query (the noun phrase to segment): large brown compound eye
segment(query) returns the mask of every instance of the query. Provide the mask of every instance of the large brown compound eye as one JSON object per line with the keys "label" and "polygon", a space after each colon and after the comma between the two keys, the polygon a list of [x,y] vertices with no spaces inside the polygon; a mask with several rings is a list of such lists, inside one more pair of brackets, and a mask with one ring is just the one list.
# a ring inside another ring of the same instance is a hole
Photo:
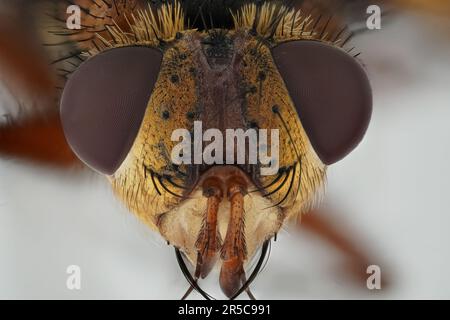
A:
{"label": "large brown compound eye", "polygon": [[129,152],[141,126],[148,103],[159,73],[162,60],[162,52],[153,48],[136,46],[110,49],[87,60],[72,74],[64,89],[61,102],[61,119],[66,138],[72,149],[81,160],[92,168],[104,174],[111,175],[119,168]]}
{"label": "large brown compound eye", "polygon": [[372,111],[372,96],[370,84],[366,74],[359,62],[342,50],[318,41],[304,40],[283,43],[271,50],[276,65],[284,81],[298,113],[300,119],[313,147],[324,164],[331,164],[337,162],[353,150],[363,138],[369,123]]}

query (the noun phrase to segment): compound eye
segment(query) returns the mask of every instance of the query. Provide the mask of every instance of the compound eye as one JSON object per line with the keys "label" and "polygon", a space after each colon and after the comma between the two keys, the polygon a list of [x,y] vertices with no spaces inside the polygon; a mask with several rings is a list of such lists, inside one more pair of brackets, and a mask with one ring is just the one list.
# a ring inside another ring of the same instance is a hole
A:
{"label": "compound eye", "polygon": [[303,126],[313,147],[324,164],[332,164],[343,158],[355,148],[362,139],[366,131],[370,120],[372,109],[372,96],[370,83],[364,70],[358,61],[342,50],[318,41],[304,40],[283,43],[271,50],[276,65],[285,83]]}
{"label": "compound eye", "polygon": [[122,47],[108,50],[89,59],[80,66],[72,75],[66,84],[62,96],[60,113],[63,127],[67,141],[78,157],[91,168],[104,174],[111,175],[116,171],[125,159],[135,140],[143,120],[146,108],[158,77],[162,60],[162,52],[156,49],[147,47]]}

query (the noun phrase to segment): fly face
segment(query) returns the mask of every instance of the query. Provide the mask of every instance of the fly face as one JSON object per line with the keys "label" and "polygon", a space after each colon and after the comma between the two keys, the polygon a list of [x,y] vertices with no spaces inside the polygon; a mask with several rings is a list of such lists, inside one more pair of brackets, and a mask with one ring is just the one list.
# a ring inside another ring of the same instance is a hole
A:
{"label": "fly face", "polygon": [[[265,250],[268,242],[288,219],[307,211],[314,203],[324,183],[326,166],[344,157],[361,139],[367,127],[371,109],[370,85],[358,61],[335,46],[342,40],[338,34],[318,34],[314,29],[315,22],[286,7],[267,4],[262,6],[246,5],[234,16],[234,29],[185,30],[180,6],[163,6],[156,17],[149,12],[141,12],[129,26],[130,32],[125,32],[119,27],[110,27],[111,40],[102,38],[103,46],[91,52],[92,57],[79,67],[67,83],[62,100],[62,121],[69,143],[80,158],[93,168],[108,176],[116,194],[141,220],[157,231],[172,245],[184,254],[196,269],[190,284],[197,288],[197,279],[206,277],[216,264],[220,267],[220,285],[227,297],[234,297],[247,287],[246,267],[261,247]],[[252,149],[250,136],[244,156],[239,151],[237,139],[227,139],[229,130],[245,132],[278,132],[276,136],[265,137],[265,144]],[[182,155],[187,162],[173,161],[173,152],[180,143],[173,134],[181,129],[190,137],[205,134],[199,143],[191,140],[184,144]],[[264,166],[261,161],[253,161],[255,154],[269,147],[272,154],[270,165],[278,169],[270,174],[262,174]],[[212,153],[214,161],[204,161],[205,151],[214,142],[216,147]],[[192,154],[186,155],[186,150],[193,150]]]}
{"label": "fly face", "polygon": [[[148,223],[158,230],[170,243],[184,252],[193,264],[197,265],[202,276],[206,276],[217,259],[221,265],[230,261],[236,264],[233,271],[240,278],[222,281],[242,281],[244,263],[250,260],[261,245],[276,234],[286,218],[300,212],[311,204],[318,189],[322,186],[325,170],[324,166],[314,153],[292,105],[282,79],[275,66],[267,46],[256,49],[258,45],[257,39],[244,31],[234,32],[215,30],[213,35],[199,32],[187,32],[170,48],[165,51],[160,74],[149,103],[140,132],[128,158],[113,178],[114,187],[121,198]],[[248,157],[241,166],[222,164],[203,165],[199,164],[175,166],[171,160],[171,153],[177,142],[171,141],[172,133],[179,128],[185,128],[193,133],[195,121],[200,121],[204,130],[217,129],[225,136],[226,129],[241,129],[246,130],[256,127],[280,131],[279,161],[280,169],[275,175],[260,176],[260,164],[249,164]],[[231,297],[241,285],[224,285],[226,293]],[[223,278],[230,272],[222,267]]]}

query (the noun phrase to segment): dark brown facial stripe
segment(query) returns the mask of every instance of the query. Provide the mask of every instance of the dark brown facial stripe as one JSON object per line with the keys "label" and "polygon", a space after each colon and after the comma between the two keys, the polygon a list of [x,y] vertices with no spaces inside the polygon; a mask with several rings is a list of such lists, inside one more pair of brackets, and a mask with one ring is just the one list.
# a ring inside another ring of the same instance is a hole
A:
{"label": "dark brown facial stripe", "polygon": [[97,55],[83,63],[70,78],[65,87],[61,103],[61,118],[66,137],[70,145],[79,158],[92,168],[104,174],[112,175],[124,160],[131,148],[141,125],[149,99],[158,76],[162,60],[162,53],[156,49],[145,47],[124,47],[112,49]]}
{"label": "dark brown facial stripe", "polygon": [[316,152],[324,164],[331,164],[337,162],[354,149],[362,139],[367,129],[371,115],[372,107],[372,97],[370,84],[364,70],[357,61],[342,50],[320,42],[303,40],[284,43],[274,48],[272,54],[279,71],[283,78],[298,113],[303,126]]}

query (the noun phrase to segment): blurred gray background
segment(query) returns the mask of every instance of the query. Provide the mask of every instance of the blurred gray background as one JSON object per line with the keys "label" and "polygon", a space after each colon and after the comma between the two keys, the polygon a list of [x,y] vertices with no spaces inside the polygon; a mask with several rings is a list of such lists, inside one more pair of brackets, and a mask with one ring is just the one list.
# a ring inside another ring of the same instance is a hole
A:
{"label": "blurred gray background", "polygon": [[[390,286],[379,291],[369,291],[363,283],[355,283],[344,273],[338,272],[341,263],[340,256],[326,244],[307,233],[288,228],[280,234],[277,242],[273,244],[269,262],[252,286],[253,292],[259,299],[329,298],[360,299],[450,298],[450,275],[447,271],[450,264],[450,124],[450,30],[445,21],[410,12],[396,17],[378,31],[370,31],[354,39],[353,43],[362,53],[361,58],[366,65],[374,90],[374,109],[373,118],[365,140],[351,155],[329,169],[326,203],[332,209],[329,215],[366,250],[373,263],[381,266],[382,276],[389,276]],[[0,299],[30,299],[179,299],[188,286],[177,266],[172,248],[141,224],[115,200],[106,181],[92,173],[65,172],[37,167],[14,160],[0,160]],[[80,265],[82,272],[82,290],[70,291],[66,287],[68,265]],[[204,289],[219,297],[223,297],[218,288],[216,275],[203,283]]]}

